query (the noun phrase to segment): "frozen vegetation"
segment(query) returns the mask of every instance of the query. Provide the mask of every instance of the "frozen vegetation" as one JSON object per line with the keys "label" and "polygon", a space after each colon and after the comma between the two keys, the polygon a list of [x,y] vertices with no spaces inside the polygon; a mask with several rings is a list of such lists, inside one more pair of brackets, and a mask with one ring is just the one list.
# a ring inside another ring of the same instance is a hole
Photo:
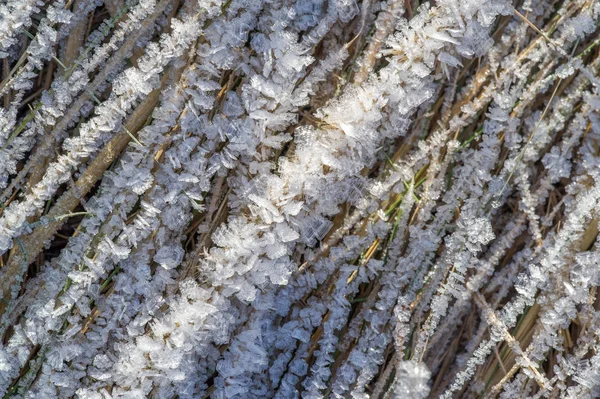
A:
{"label": "frozen vegetation", "polygon": [[600,0],[361,0],[0,0],[0,395],[4,398],[167,398],[351,398],[556,398],[600,398],[600,244],[597,240],[600,217]]}

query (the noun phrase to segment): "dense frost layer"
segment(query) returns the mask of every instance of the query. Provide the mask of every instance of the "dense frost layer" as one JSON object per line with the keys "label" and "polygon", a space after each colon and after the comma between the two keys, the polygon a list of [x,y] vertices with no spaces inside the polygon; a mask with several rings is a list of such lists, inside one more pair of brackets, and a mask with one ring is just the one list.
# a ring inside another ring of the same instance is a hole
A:
{"label": "dense frost layer", "polygon": [[53,1],[9,1],[0,5],[0,96],[0,288],[0,392],[7,397],[44,398],[310,398],[547,397],[592,398],[600,395],[600,326],[598,229],[600,198],[599,2],[587,1],[438,0],[431,4],[405,0],[61,0]]}

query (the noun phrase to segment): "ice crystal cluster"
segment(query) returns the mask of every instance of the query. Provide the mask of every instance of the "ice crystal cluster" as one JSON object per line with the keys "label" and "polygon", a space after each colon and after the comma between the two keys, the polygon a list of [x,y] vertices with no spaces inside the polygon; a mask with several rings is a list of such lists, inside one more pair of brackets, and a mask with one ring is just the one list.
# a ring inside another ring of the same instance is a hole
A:
{"label": "ice crystal cluster", "polygon": [[0,0],[0,394],[4,398],[166,398],[400,398],[600,398],[600,100],[600,0],[590,0],[218,0]]}

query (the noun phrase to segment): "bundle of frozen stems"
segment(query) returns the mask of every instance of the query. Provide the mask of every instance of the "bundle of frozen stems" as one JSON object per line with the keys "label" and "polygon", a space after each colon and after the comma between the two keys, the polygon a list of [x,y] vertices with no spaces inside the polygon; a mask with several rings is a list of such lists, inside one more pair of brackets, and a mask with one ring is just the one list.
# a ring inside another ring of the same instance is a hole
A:
{"label": "bundle of frozen stems", "polygon": [[600,398],[600,148],[600,0],[328,0],[0,0],[0,394],[5,398],[219,398],[400,398]]}

